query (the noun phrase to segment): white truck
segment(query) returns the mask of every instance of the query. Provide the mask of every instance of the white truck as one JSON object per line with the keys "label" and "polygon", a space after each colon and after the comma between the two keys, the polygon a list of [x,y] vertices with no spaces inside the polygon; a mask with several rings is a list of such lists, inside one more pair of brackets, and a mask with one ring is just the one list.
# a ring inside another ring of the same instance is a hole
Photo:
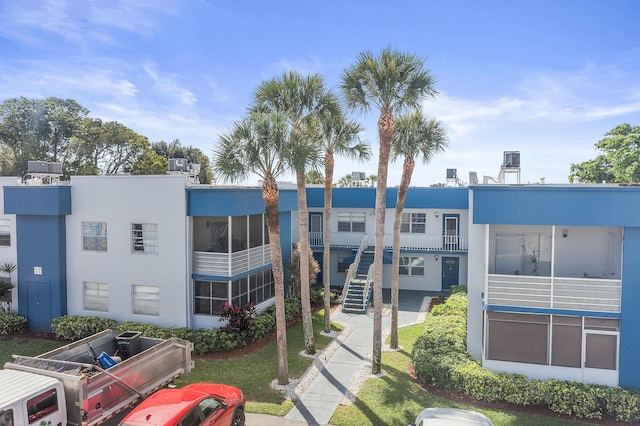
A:
{"label": "white truck", "polygon": [[167,385],[177,377],[189,374],[194,365],[191,356],[193,343],[175,337],[165,340],[142,337],[139,333],[131,332],[120,333],[113,330],[107,330],[35,357],[13,356],[14,360],[5,364],[0,373],[0,426],[90,426],[107,423],[116,423],[114,416],[138,403],[157,390]]}

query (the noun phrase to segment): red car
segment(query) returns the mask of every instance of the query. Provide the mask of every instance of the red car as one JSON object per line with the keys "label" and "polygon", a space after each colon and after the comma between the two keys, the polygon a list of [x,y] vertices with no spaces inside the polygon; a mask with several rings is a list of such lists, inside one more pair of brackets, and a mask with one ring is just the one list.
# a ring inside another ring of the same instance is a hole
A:
{"label": "red car", "polygon": [[121,426],[161,426],[198,426],[202,425],[213,426],[244,426],[245,422],[244,406],[246,402],[241,390],[235,387],[220,384],[196,383],[177,389],[162,389],[151,395],[130,412],[122,421]]}

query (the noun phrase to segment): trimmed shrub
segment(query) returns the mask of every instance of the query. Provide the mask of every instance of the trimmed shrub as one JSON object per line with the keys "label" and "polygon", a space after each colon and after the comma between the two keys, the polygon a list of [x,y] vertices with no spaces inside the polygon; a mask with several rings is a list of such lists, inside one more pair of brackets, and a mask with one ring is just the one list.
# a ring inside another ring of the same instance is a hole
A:
{"label": "trimmed shrub", "polygon": [[11,334],[19,333],[25,331],[27,328],[28,322],[26,318],[21,316],[16,312],[12,311],[7,312],[0,312],[0,334],[6,335]]}
{"label": "trimmed shrub", "polygon": [[451,291],[451,295],[457,294],[458,293],[462,293],[466,294],[467,292],[467,287],[463,285],[452,285],[450,289]]}
{"label": "trimmed shrub", "polygon": [[116,329],[117,325],[116,321],[108,318],[89,316],[63,316],[52,319],[51,327],[57,339],[76,341],[108,329]]}

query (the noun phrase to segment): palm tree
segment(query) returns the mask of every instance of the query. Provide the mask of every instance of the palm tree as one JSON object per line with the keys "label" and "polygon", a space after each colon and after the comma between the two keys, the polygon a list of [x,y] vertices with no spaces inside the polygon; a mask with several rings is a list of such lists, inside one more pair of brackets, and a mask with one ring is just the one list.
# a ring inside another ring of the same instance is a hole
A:
{"label": "palm tree", "polygon": [[372,365],[372,374],[379,374],[381,367],[382,337],[382,292],[384,228],[388,166],[391,142],[395,125],[393,112],[400,113],[406,110],[417,110],[422,101],[437,94],[433,86],[435,80],[424,66],[425,60],[412,54],[403,53],[386,47],[377,57],[369,51],[357,54],[356,62],[342,73],[340,86],[347,106],[353,111],[368,112],[372,105],[380,111],[378,122],[379,144],[379,152],[376,194],[375,219],[374,282],[374,319]]}
{"label": "palm tree", "polygon": [[327,114],[320,120],[320,131],[322,136],[324,151],[325,178],[324,183],[324,209],[323,218],[324,222],[323,239],[323,265],[322,269],[323,275],[324,301],[324,332],[330,332],[330,262],[330,237],[331,223],[332,191],[334,168],[334,155],[339,155],[364,161],[370,159],[371,153],[369,145],[360,141],[359,134],[363,129],[360,124],[355,121],[347,119],[339,109],[336,113]]}
{"label": "palm tree", "polygon": [[[308,216],[305,175],[306,170],[318,168],[321,158],[318,127],[319,117],[337,107],[334,97],[325,89],[323,79],[319,74],[304,76],[290,70],[275,78],[262,82],[255,92],[255,104],[252,109],[256,111],[269,111],[278,112],[287,118],[291,131],[291,143],[286,157],[290,167],[296,173],[296,179],[299,219],[300,249],[300,259],[308,259],[310,251],[308,228]],[[305,352],[314,355],[315,349],[311,311],[308,263],[303,261],[300,265],[300,280]]]}
{"label": "palm tree", "polygon": [[322,184],[324,181],[324,177],[320,171],[316,170],[310,170],[310,171],[306,173],[305,180],[307,184]]}
{"label": "palm tree", "polygon": [[347,174],[339,179],[337,183],[337,186],[341,188],[344,188],[352,186],[351,185],[352,180],[352,176],[351,174]]}
{"label": "palm tree", "polygon": [[220,136],[219,144],[213,153],[213,173],[223,181],[234,182],[242,182],[253,172],[262,179],[262,196],[265,203],[267,227],[270,241],[272,266],[275,287],[276,309],[276,333],[278,357],[278,384],[285,385],[289,382],[288,373],[287,344],[284,296],[284,275],[280,237],[279,210],[278,206],[279,190],[276,179],[284,174],[289,167],[282,159],[282,152],[286,150],[289,142],[289,130],[285,117],[276,113],[255,113],[233,125],[233,129],[227,134]]}
{"label": "palm tree", "polygon": [[434,154],[442,152],[447,145],[446,131],[439,120],[431,119],[426,119],[421,112],[417,111],[398,118],[392,140],[392,161],[404,156],[403,169],[400,185],[398,190],[394,221],[392,268],[392,282],[391,303],[392,307],[391,322],[390,347],[394,349],[398,349],[398,313],[399,279],[400,239],[401,220],[407,194],[415,164],[415,158],[420,155],[424,163],[428,163]]}

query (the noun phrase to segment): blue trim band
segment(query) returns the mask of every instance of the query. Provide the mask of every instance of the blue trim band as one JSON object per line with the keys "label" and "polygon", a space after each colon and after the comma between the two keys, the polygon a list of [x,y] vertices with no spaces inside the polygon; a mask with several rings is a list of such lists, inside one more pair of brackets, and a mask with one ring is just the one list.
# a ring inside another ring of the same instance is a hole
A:
{"label": "blue trim band", "polygon": [[621,314],[619,313],[590,311],[563,310],[559,309],[537,308],[531,308],[495,305],[484,305],[483,308],[487,311],[496,311],[520,313],[546,314],[570,316],[585,317],[593,317],[606,318],[621,319]]}

